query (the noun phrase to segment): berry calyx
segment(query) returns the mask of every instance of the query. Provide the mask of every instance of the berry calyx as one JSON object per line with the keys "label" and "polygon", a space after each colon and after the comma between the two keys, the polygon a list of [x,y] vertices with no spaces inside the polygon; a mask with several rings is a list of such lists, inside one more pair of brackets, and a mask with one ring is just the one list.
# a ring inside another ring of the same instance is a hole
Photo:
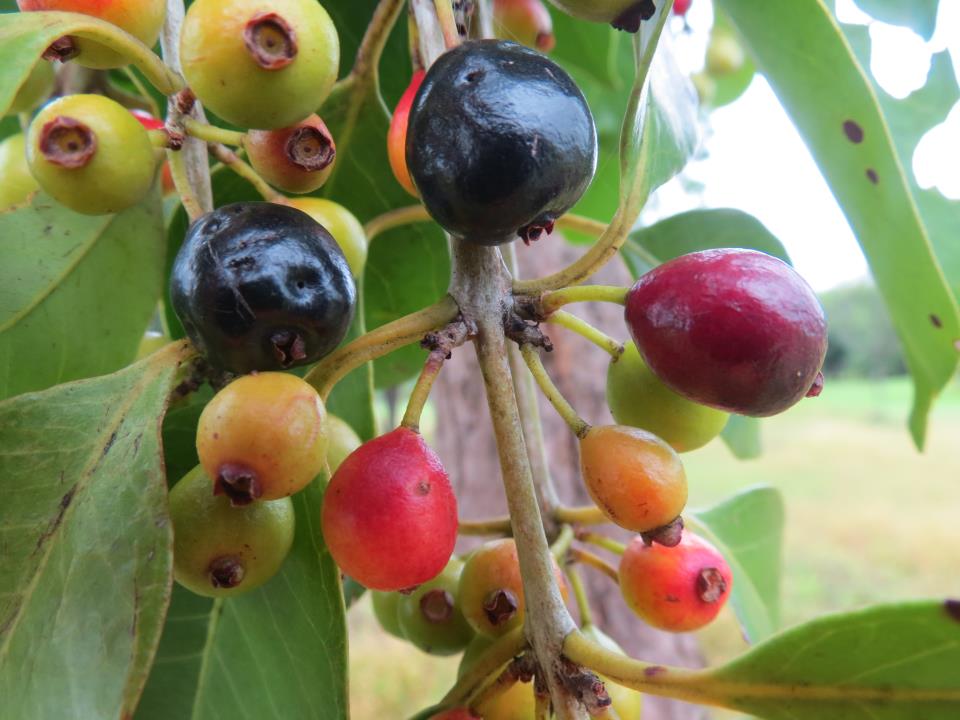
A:
{"label": "berry calyx", "polygon": [[399,100],[392,116],[387,138],[388,159],[394,176],[402,187],[414,197],[419,197],[419,193],[414,185],[407,165],[406,152],[406,144],[410,110],[414,99],[423,81],[425,73],[422,69],[413,73],[410,83]]}
{"label": "berry calyx", "polygon": [[10,106],[7,110],[6,115],[14,115],[31,111],[49,97],[54,88],[55,75],[52,63],[39,60],[34,66],[27,78],[20,87]]}
{"label": "berry calyx", "polygon": [[336,150],[333,138],[324,122],[315,114],[292,126],[275,130],[251,130],[244,136],[244,145],[251,165],[268,183],[281,190],[294,193],[309,193],[321,187],[332,173]]}
{"label": "berry calyx", "polygon": [[607,518],[619,526],[635,532],[647,533],[671,524],[682,512],[687,500],[687,482],[681,461],[674,450],[665,442],[653,434],[636,428],[616,425],[591,427],[580,443],[580,459],[582,475],[589,494]]}
{"label": "berry calyx", "polygon": [[568,14],[579,19],[608,23],[618,30],[634,33],[639,30],[642,22],[650,19],[656,11],[656,3],[652,0],[551,0],[552,3]]}
{"label": "berry calyx", "polygon": [[[565,70],[537,52],[511,42],[486,40],[466,42],[441,56],[428,71],[410,112],[406,151],[407,166],[429,214],[448,232],[469,242],[490,245],[501,244],[521,237],[528,241],[549,230],[555,220],[572,207],[589,185],[596,166],[597,138],[592,115],[582,94]],[[503,112],[490,113],[490,107],[505,108]],[[553,121],[562,116],[563,124]]]}
{"label": "berry calyx", "polygon": [[[460,604],[464,616],[476,632],[491,637],[497,637],[522,624],[525,612],[525,603],[516,545],[512,538],[487,542],[478,548],[467,558],[460,578],[459,589]],[[554,560],[554,573],[562,594],[566,598],[567,588],[559,568]]]}
{"label": "berry calyx", "polygon": [[733,580],[729,566],[718,550],[704,539],[687,531],[677,547],[669,548],[657,545],[648,546],[639,538],[632,539],[621,560],[619,571],[620,586],[624,599],[633,612],[654,627],[673,632],[689,632],[703,627],[713,620],[724,606],[730,594]]}
{"label": "berry calyx", "polygon": [[449,655],[461,652],[473,638],[474,632],[463,616],[458,597],[458,585],[464,562],[453,557],[442,572],[434,579],[420,586],[410,594],[400,596],[397,606],[399,625],[404,636],[414,645],[425,652],[437,655]]}
{"label": "berry calyx", "polygon": [[333,237],[343,252],[354,277],[362,277],[367,255],[367,240],[363,226],[357,218],[342,205],[324,198],[306,197],[285,200],[285,204],[304,212],[325,228]]}
{"label": "berry calyx", "polygon": [[170,515],[174,530],[174,578],[182,585],[195,593],[209,597],[226,597],[243,593],[262,585],[279,570],[292,545],[294,534],[294,509],[289,497],[239,508],[232,507],[227,497],[213,495],[210,491],[210,480],[202,468],[198,466],[177,483],[169,493]]}
{"label": "berry calyx", "polygon": [[331,234],[307,214],[289,206],[272,203],[250,202],[227,205],[204,215],[192,224],[173,264],[170,285],[171,303],[188,336],[214,366],[241,374],[255,370],[280,370],[313,362],[333,350],[346,335],[356,305],[356,289],[347,261]]}
{"label": "berry calyx", "polygon": [[27,158],[31,172],[43,190],[60,203],[80,213],[96,215],[118,212],[139,202],[148,192],[154,177],[154,150],[145,129],[126,109],[114,101],[103,96],[79,94],[62,97],[43,108],[33,120],[28,131]]}
{"label": "berry calyx", "polygon": [[239,378],[222,389],[206,406],[200,416],[197,432],[197,450],[202,465],[213,482],[212,493],[225,495],[233,505],[245,505],[259,499],[269,500],[287,496],[299,491],[312,481],[324,468],[327,445],[325,408],[317,392],[303,380],[293,375],[278,373],[260,373]]}
{"label": "berry calyx", "polygon": [[514,41],[544,53],[550,52],[555,46],[552,19],[548,10],[541,0],[494,0],[493,11],[495,30],[499,38]]}
{"label": "berry calyx", "polygon": [[343,461],[327,487],[322,512],[322,529],[328,548],[339,566],[349,576],[370,589],[386,591],[409,589],[431,580],[441,572],[453,553],[458,523],[456,499],[446,473],[437,455],[428,447],[419,433],[400,427],[362,445]]}
{"label": "berry calyx", "polygon": [[624,353],[610,364],[607,375],[606,395],[609,408],[617,423],[646,430],[666,441],[678,452],[687,452],[704,446],[723,431],[730,414],[688,400],[667,387],[646,365],[633,342],[624,344]]}
{"label": "berry calyx", "polygon": [[[152,47],[156,42],[165,18],[166,4],[163,0],[17,0],[20,11],[61,11],[85,14],[109,22],[137,38],[146,46]],[[81,38],[71,37],[77,64],[94,69],[118,68],[129,64],[129,60],[119,53],[97,42]]]}
{"label": "berry calyx", "polygon": [[339,40],[333,22],[323,7],[313,0],[273,0],[268,8],[259,0],[196,0],[186,14],[181,37],[181,56],[184,75],[197,97],[215,113],[232,124],[247,128],[269,129],[286,128],[306,118],[320,106],[329,93],[337,77],[339,62]]}
{"label": "berry calyx", "polygon": [[673,259],[645,274],[628,292],[625,315],[632,338],[648,366],[668,387],[694,402],[731,412],[760,417],[781,413],[804,397],[814,384],[823,363],[827,344],[826,323],[822,308],[810,287],[791,267],[777,258],[752,250],[726,249],[696,252]]}
{"label": "berry calyx", "polygon": [[19,133],[10,136],[0,142],[0,193],[0,211],[4,211],[25,201],[35,192],[39,189],[39,185],[31,173],[26,158],[26,139],[23,134]]}

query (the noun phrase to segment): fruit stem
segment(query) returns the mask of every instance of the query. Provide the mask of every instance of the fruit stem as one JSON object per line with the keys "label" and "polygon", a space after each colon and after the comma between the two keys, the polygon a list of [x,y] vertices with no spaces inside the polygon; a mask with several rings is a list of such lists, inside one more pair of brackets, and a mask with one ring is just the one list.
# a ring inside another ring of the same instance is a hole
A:
{"label": "fruit stem", "polygon": [[447,325],[457,317],[459,309],[455,301],[449,296],[444,296],[440,301],[421,310],[398,319],[373,330],[343,346],[324,358],[306,375],[305,380],[314,387],[325,402],[336,383],[350,372],[368,362],[421,339],[427,333]]}
{"label": "fruit stem", "polygon": [[443,366],[445,358],[443,353],[434,351],[430,353],[419,377],[410,395],[404,416],[401,421],[400,425],[419,433],[420,421],[423,409],[428,399],[433,385]]}
{"label": "fruit stem", "polygon": [[353,66],[346,80],[351,83],[356,82],[361,86],[376,75],[382,54],[392,30],[405,4],[405,0],[380,0],[368,25],[357,52]]}
{"label": "fruit stem", "polygon": [[573,527],[569,525],[564,525],[550,548],[551,553],[558,563],[562,563],[563,559],[566,555],[575,537]]}
{"label": "fruit stem", "polygon": [[476,5],[476,16],[478,23],[480,36],[483,38],[494,38],[495,34],[493,17],[492,4],[492,0],[477,0]]}
{"label": "fruit stem", "polygon": [[277,202],[283,200],[283,196],[269,185],[254,169],[229,148],[219,143],[211,143],[209,148],[216,158],[240,177],[249,182],[260,195],[268,202]]}
{"label": "fruit stem", "polygon": [[147,105],[147,109],[154,117],[158,118],[162,115],[158,104],[152,95],[143,83],[140,78],[132,69],[128,64],[122,68],[124,74],[140,95],[140,100]]}
{"label": "fruit stem", "polygon": [[444,697],[440,704],[443,707],[460,706],[480,688],[493,674],[498,672],[528,645],[522,628],[516,628],[499,638],[490,645],[458,680],[454,686]]}
{"label": "fruit stem", "polygon": [[457,47],[460,43],[460,36],[451,0],[434,0],[435,9],[442,29],[445,45],[448,50]]}
{"label": "fruit stem", "polygon": [[560,325],[580,335],[610,354],[615,361],[624,353],[624,346],[612,338],[582,319],[565,311],[559,310],[552,313],[549,317],[548,322]]}
{"label": "fruit stem", "polygon": [[582,439],[590,429],[590,425],[582,418],[578,414],[573,407],[560,392],[549,376],[543,364],[538,351],[531,344],[521,346],[521,354],[531,374],[544,394],[576,436]]}
{"label": "fruit stem", "polygon": [[229,130],[198,121],[191,118],[186,118],[183,123],[183,127],[188,135],[200,139],[207,143],[218,143],[233,146],[243,146],[244,133]]}
{"label": "fruit stem", "polygon": [[420,205],[413,205],[392,210],[376,217],[365,224],[364,230],[368,243],[381,234],[398,227],[419,222],[428,222],[432,221],[424,206]]}
{"label": "fruit stem", "polygon": [[591,567],[603,573],[616,583],[619,584],[619,575],[617,569],[601,557],[589,551],[579,548],[572,548],[569,552],[570,558],[575,561]]}
{"label": "fruit stem", "polygon": [[206,212],[192,186],[185,162],[186,158],[182,152],[168,151],[167,155],[171,176],[180,198],[182,204],[191,222],[196,220]]}
{"label": "fruit stem", "polygon": [[594,506],[570,507],[561,506],[556,509],[555,513],[556,521],[564,523],[568,523],[576,525],[589,525],[604,524],[610,521],[605,517],[598,507]]}
{"label": "fruit stem", "polygon": [[625,305],[628,288],[616,286],[588,285],[567,287],[544,294],[540,301],[540,309],[544,316],[548,316],[567,304],[583,302],[604,302]]}
{"label": "fruit stem", "polygon": [[510,518],[506,517],[485,520],[469,521],[460,520],[458,526],[458,533],[462,535],[472,536],[495,535],[509,535],[511,532]]}
{"label": "fruit stem", "polygon": [[565,566],[565,571],[576,602],[579,613],[581,628],[586,628],[593,624],[593,616],[583,581],[579,571],[574,565],[569,564]]}
{"label": "fruit stem", "polygon": [[164,149],[168,147],[169,140],[169,136],[164,129],[154,129],[147,132],[150,142],[153,147],[159,149]]}
{"label": "fruit stem", "polygon": [[625,545],[605,535],[599,533],[589,532],[578,532],[576,535],[577,540],[591,544],[621,556],[625,553],[626,549]]}

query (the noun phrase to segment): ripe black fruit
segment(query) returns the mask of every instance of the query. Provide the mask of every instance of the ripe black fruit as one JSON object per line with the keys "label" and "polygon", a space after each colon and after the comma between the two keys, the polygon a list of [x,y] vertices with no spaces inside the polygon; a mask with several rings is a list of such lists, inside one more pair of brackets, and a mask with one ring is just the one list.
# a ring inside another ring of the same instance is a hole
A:
{"label": "ripe black fruit", "polygon": [[288,206],[262,202],[229,204],[201,217],[191,226],[173,265],[170,292],[173,306],[191,340],[213,365],[235,372],[284,369],[312,362],[332,351],[345,336],[355,310],[356,290],[346,258],[329,232],[307,214]]}
{"label": "ripe black fruit", "polygon": [[430,69],[414,101],[409,120],[406,150],[408,168],[427,208],[434,219],[450,233],[476,243],[493,245],[507,242],[518,236],[529,242],[552,230],[554,221],[578,200],[591,181],[596,166],[597,138],[592,115],[582,94],[565,70],[537,52],[512,42],[486,40],[467,42],[441,56]]}

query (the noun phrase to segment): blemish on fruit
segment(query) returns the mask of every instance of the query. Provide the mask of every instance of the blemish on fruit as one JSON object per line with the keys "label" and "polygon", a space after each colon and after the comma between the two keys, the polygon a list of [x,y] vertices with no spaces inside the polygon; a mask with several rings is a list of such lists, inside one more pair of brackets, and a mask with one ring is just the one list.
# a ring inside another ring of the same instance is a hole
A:
{"label": "blemish on fruit", "polygon": [[879,178],[877,172],[872,168],[868,168],[866,171],[866,176],[871,183],[875,185],[879,183]]}
{"label": "blemish on fruit", "polygon": [[641,0],[628,8],[610,23],[615,29],[631,33],[635,33],[639,31],[641,22],[650,19],[656,11],[656,6],[653,0]]}
{"label": "blemish on fruit", "polygon": [[46,123],[42,128],[39,140],[39,150],[49,162],[70,169],[81,168],[88,164],[96,152],[97,146],[97,139],[95,134],[88,126],[74,118],[59,116]]}
{"label": "blemish on fruit", "polygon": [[289,160],[295,165],[306,171],[312,172],[322,170],[332,164],[335,158],[336,152],[332,137],[319,128],[310,126],[304,126],[296,129],[287,140],[285,147],[285,153]]}
{"label": "blemish on fruit", "polygon": [[944,607],[948,615],[955,621],[960,622],[960,600],[952,599],[947,599],[944,604]]}
{"label": "blemish on fruit", "polygon": [[817,397],[822,393],[824,386],[824,375],[819,371],[813,383],[806,393],[805,397],[812,398]]}
{"label": "blemish on fruit", "polygon": [[651,666],[644,669],[644,675],[647,677],[654,677],[663,674],[667,672],[666,668],[662,666],[654,665],[656,666]]}
{"label": "blemish on fruit", "polygon": [[697,578],[697,593],[701,600],[706,603],[714,603],[718,601],[723,597],[727,590],[727,583],[719,569],[710,567],[701,570]]}
{"label": "blemish on fruit", "polygon": [[519,603],[516,597],[510,590],[502,589],[497,589],[489,594],[483,603],[483,609],[486,616],[490,623],[495,627],[502,625],[507,622],[516,615],[519,607]]}
{"label": "blemish on fruit", "polygon": [[421,480],[417,483],[416,490],[417,494],[423,496],[428,495],[430,491],[430,485],[429,481],[425,480]]}
{"label": "blemish on fruit", "polygon": [[213,559],[208,567],[208,573],[212,586],[216,588],[230,588],[237,587],[243,580],[245,573],[245,569],[240,559],[233,556],[224,556]]}
{"label": "blemish on fruit", "polygon": [[262,488],[255,472],[251,469],[238,463],[224,463],[220,467],[214,486],[214,495],[225,494],[230,500],[232,506],[237,507],[249,504],[262,496]]}
{"label": "blemish on fruit", "polygon": [[420,599],[419,604],[421,613],[426,620],[432,623],[439,624],[447,622],[452,616],[455,603],[453,595],[449,592],[443,589],[436,589],[425,593]]}
{"label": "blemish on fruit", "polygon": [[942,319],[936,314],[932,313],[928,316],[931,323],[935,328],[939,329],[943,327]]}
{"label": "blemish on fruit", "polygon": [[848,140],[856,144],[862,143],[864,136],[864,132],[861,126],[856,122],[852,120],[846,120],[843,124],[843,130]]}
{"label": "blemish on fruit", "polygon": [[267,70],[279,70],[291,64],[299,51],[295,31],[279,14],[271,13],[259,13],[249,20],[244,31],[244,43],[251,56],[258,65]]}

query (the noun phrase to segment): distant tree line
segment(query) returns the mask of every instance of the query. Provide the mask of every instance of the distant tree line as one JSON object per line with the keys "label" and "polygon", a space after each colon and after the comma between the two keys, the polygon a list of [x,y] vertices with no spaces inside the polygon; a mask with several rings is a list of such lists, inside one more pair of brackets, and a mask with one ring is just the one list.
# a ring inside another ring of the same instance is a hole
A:
{"label": "distant tree line", "polygon": [[877,378],[905,374],[906,368],[898,340],[878,290],[872,283],[864,282],[840,287],[821,294],[820,298],[827,314],[829,326],[829,345],[824,367],[824,373],[834,376]]}

